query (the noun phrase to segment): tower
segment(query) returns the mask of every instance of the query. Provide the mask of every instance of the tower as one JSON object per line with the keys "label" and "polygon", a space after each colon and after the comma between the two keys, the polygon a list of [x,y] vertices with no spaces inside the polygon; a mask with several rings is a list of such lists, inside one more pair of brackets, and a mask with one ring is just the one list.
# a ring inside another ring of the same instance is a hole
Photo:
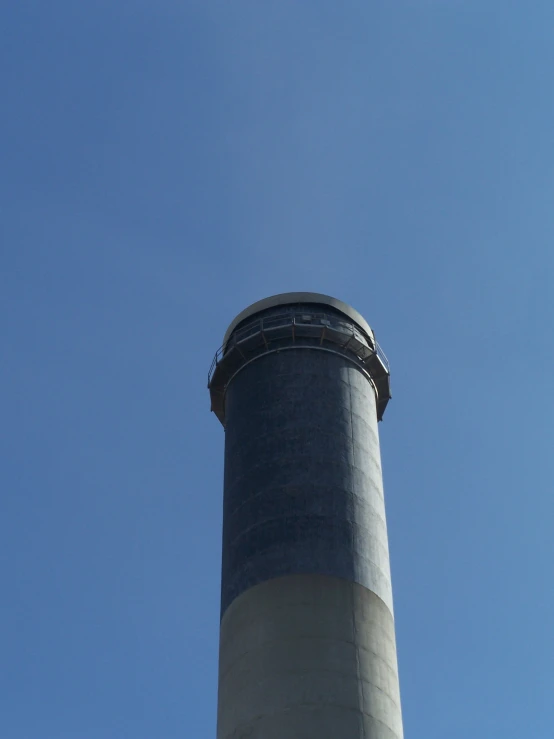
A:
{"label": "tower", "polygon": [[389,365],[365,319],[353,308],[329,296],[311,293],[288,293],[261,300],[240,313],[231,324],[209,372],[212,409],[225,428],[225,461],[218,716],[217,739],[403,739],[389,559],[377,421],[381,419],[390,396]]}

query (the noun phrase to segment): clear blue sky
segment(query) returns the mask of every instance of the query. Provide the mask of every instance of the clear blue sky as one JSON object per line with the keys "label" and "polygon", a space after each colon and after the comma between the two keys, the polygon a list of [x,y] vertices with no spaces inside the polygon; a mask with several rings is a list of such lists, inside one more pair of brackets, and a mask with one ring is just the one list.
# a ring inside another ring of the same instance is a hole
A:
{"label": "clear blue sky", "polygon": [[552,673],[554,662],[553,516],[554,204],[554,2],[548,0],[94,0],[19,0],[1,9],[0,310],[2,414],[0,438],[0,736],[4,739],[212,739],[215,735],[223,432],[209,409],[206,373],[228,323],[245,305],[275,292],[306,290],[330,293],[354,305],[371,322],[392,364],[394,397],[381,428],[406,738],[411,739],[553,739]]}

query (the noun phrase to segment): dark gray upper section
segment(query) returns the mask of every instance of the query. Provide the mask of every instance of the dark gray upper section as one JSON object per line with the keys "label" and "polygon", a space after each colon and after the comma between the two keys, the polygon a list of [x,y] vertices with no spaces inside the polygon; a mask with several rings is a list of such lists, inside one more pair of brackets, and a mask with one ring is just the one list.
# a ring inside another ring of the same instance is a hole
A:
{"label": "dark gray upper section", "polygon": [[305,347],[291,346],[256,358],[236,374],[226,391],[226,422],[222,590],[222,614],[234,599],[251,586],[281,575],[305,573],[331,575],[362,584],[378,595],[392,609],[388,551],[377,426],[376,394],[367,374],[346,355]]}

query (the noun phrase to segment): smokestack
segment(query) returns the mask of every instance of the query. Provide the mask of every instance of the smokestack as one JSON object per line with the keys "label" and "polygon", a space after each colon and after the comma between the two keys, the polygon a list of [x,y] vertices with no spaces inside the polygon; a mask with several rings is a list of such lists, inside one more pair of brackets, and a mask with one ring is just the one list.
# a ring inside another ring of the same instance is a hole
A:
{"label": "smokestack", "polygon": [[232,321],[210,370],[209,381],[212,409],[225,428],[224,504],[217,739],[399,739],[403,738],[386,521],[377,422],[381,419],[390,396],[389,367],[369,325],[356,310],[336,299],[315,293],[288,293],[267,298],[250,306]]}

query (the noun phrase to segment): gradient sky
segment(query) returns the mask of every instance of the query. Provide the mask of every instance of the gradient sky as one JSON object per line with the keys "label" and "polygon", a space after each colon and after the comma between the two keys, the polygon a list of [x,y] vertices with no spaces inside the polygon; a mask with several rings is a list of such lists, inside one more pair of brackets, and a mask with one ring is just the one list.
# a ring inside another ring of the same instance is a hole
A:
{"label": "gradient sky", "polygon": [[1,431],[0,436],[0,736],[4,739],[214,739],[216,715],[223,432],[210,410],[206,382],[211,360],[233,315],[258,298],[292,289],[325,292],[350,303],[368,318],[392,364],[393,397],[381,429],[406,739],[552,739],[554,728],[553,439],[554,269],[554,4],[551,0],[177,0],[21,0],[2,5],[0,156]]}

